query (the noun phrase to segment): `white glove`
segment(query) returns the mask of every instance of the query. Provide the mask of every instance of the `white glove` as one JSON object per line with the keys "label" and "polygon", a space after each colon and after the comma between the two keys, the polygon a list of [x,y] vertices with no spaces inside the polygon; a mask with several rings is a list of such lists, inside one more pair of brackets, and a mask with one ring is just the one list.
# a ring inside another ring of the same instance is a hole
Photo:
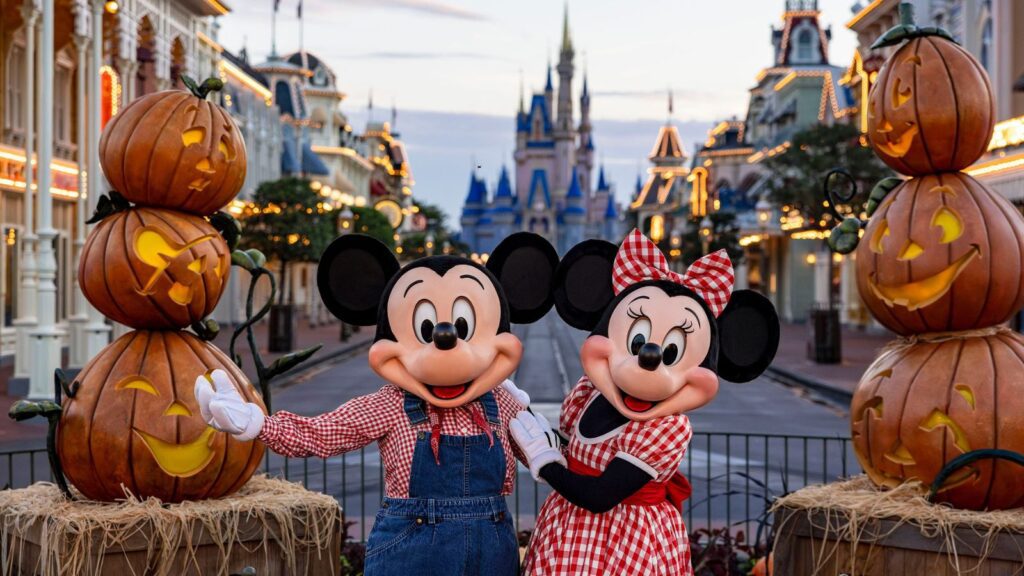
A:
{"label": "white glove", "polygon": [[543,482],[539,474],[541,469],[549,463],[559,463],[563,466],[567,466],[566,460],[559,448],[559,442],[555,433],[546,419],[543,415],[525,411],[520,411],[515,418],[510,421],[509,428],[514,439],[528,460],[531,473],[535,480]]}
{"label": "white glove", "polygon": [[520,404],[524,407],[528,407],[530,404],[530,397],[528,393],[520,389],[510,380],[506,379],[500,386],[508,393]]}
{"label": "white glove", "polygon": [[258,405],[244,400],[225,371],[219,369],[197,377],[194,392],[202,417],[211,427],[230,434],[240,441],[248,441],[257,437],[263,426],[265,415]]}

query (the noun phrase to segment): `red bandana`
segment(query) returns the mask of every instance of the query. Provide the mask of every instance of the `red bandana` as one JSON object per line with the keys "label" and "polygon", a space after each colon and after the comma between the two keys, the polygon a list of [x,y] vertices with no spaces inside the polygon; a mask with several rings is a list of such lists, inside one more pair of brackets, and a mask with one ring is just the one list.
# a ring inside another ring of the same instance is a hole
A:
{"label": "red bandana", "polygon": [[645,280],[667,280],[684,286],[696,292],[706,303],[716,317],[720,315],[730,299],[734,281],[734,271],[727,252],[723,249],[704,256],[696,261],[681,275],[670,270],[665,257],[655,244],[646,237],[638,230],[634,229],[623,242],[616,256],[613,267],[612,279],[615,295],[632,285]]}
{"label": "red bandana", "polygon": [[[439,450],[442,422],[444,415],[444,410],[431,406],[428,411],[428,419],[431,426],[431,430],[430,445],[435,458],[435,462],[440,466]],[[494,440],[491,428],[487,421],[479,404],[474,403],[464,407],[469,411],[472,421],[481,429],[485,431],[488,437],[491,447],[493,447]]]}

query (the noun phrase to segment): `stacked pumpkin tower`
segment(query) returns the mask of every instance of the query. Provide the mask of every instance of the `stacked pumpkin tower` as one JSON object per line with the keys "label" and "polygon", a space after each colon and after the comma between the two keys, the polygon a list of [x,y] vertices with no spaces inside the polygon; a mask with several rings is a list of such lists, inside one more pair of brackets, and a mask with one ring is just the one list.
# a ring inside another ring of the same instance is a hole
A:
{"label": "stacked pumpkin tower", "polygon": [[989,81],[981,65],[942,30],[916,28],[912,23],[912,12],[904,5],[904,24],[888,32],[875,46],[903,44],[885,63],[869,96],[869,140],[877,155],[889,166],[910,178],[887,194],[867,221],[856,255],[858,287],[863,300],[878,322],[904,337],[884,350],[864,375],[854,395],[851,410],[853,443],[860,463],[875,484],[889,488],[913,479],[937,487],[937,499],[967,509],[1004,509],[1024,505],[1024,467],[1001,458],[1024,452],[1024,338],[1004,325],[1024,304],[1024,218],[1001,196],[963,172],[986,151],[994,125],[994,103]]}
{"label": "stacked pumpkin tower", "polygon": [[241,442],[206,425],[192,392],[197,378],[216,369],[224,370],[247,402],[263,403],[243,372],[220,350],[184,329],[199,323],[212,312],[227,284],[231,261],[229,245],[208,218],[233,199],[242,186],[246,170],[246,151],[240,132],[228,114],[205,97],[221,85],[213,78],[199,86],[183,77],[190,91],[170,90],[138,98],[110,121],[103,133],[99,150],[103,172],[117,194],[102,201],[97,216],[103,216],[86,240],[79,269],[79,281],[87,300],[107,317],[135,329],[107,346],[83,368],[65,401],[59,427],[58,449],[64,474],[84,496],[98,500],[123,499],[128,493],[170,502],[218,497],[234,492],[251,477],[265,450],[259,442]]}

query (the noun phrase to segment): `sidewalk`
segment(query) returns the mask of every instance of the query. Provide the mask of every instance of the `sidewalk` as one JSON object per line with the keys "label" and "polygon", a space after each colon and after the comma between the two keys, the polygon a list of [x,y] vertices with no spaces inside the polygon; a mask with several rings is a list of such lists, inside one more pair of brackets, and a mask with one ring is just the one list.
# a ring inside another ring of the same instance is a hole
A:
{"label": "sidewalk", "polygon": [[[300,318],[296,324],[295,345],[298,350],[320,343],[324,346],[309,360],[299,366],[298,371],[367,346],[372,341],[375,329],[371,327],[362,327],[358,333],[353,333],[347,342],[340,342],[340,325],[337,321],[311,328],[305,319]],[[1,388],[5,393],[0,395],[0,446],[10,449],[28,449],[44,447],[47,428],[45,421],[36,419],[17,423],[6,416],[11,405],[21,398],[6,395],[6,379]],[[236,348],[242,359],[243,369],[250,379],[255,382],[255,368],[244,333],[239,338]],[[256,342],[267,365],[282,354],[270,353],[266,351],[268,323],[264,322],[254,328]],[[213,343],[227,354],[232,328],[225,326]],[[11,368],[3,367],[0,378],[10,377]],[[277,378],[277,383],[287,380],[290,375],[284,375]]]}
{"label": "sidewalk", "polygon": [[807,347],[812,338],[809,324],[784,324],[782,326],[779,348],[773,364],[769,369],[770,376],[812,389],[838,401],[848,401],[864,372],[885,345],[896,337],[891,333],[871,333],[847,327],[842,327],[842,362],[838,364],[817,364],[808,359]]}

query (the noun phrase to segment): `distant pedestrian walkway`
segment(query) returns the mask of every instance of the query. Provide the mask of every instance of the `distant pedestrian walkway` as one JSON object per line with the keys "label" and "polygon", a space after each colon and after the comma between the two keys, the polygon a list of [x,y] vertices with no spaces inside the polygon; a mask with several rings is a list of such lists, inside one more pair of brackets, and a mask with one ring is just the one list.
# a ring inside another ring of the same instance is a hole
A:
{"label": "distant pedestrian walkway", "polygon": [[879,333],[860,330],[844,326],[842,330],[842,362],[838,364],[818,364],[808,359],[808,347],[813,341],[812,327],[808,324],[789,324],[783,323],[779,348],[773,365],[786,371],[847,393],[852,393],[864,372],[886,344],[896,338],[895,334],[889,332]]}

